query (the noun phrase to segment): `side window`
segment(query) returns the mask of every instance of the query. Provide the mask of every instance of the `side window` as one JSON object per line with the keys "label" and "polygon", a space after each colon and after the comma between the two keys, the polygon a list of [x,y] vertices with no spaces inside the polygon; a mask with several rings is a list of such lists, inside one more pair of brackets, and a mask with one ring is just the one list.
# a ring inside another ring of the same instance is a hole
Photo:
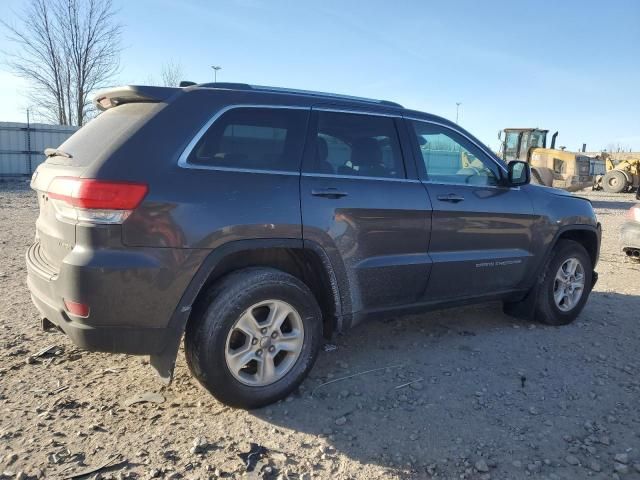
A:
{"label": "side window", "polygon": [[507,132],[505,142],[505,161],[514,160],[518,159],[518,144],[520,136],[520,132]]}
{"label": "side window", "polygon": [[495,164],[477,147],[456,132],[447,128],[424,122],[412,121],[423,162],[422,176],[430,181],[442,183],[481,185],[498,185],[499,173]]}
{"label": "side window", "polygon": [[308,111],[304,110],[277,108],[235,108],[225,113],[212,124],[190,153],[187,161],[192,164],[222,167],[287,171],[298,171],[304,140]]}
{"label": "side window", "polygon": [[544,148],[545,147],[546,139],[546,133],[542,132],[532,132],[531,137],[531,146],[534,147]]}
{"label": "side window", "polygon": [[315,173],[391,178],[405,178],[403,162],[394,118],[363,114],[358,114],[317,111],[317,132],[315,137],[314,154],[307,171]]}

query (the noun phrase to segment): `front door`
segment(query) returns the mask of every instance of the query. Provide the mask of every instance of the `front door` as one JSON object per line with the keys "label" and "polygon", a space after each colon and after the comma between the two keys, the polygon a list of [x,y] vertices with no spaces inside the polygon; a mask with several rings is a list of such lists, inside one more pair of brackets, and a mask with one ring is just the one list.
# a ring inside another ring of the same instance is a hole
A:
{"label": "front door", "polygon": [[324,249],[335,268],[342,268],[347,283],[341,291],[347,293],[342,302],[348,313],[380,311],[395,306],[416,302],[424,294],[431,264],[427,253],[431,205],[422,187],[413,170],[407,175],[404,158],[412,153],[402,151],[399,133],[407,136],[401,118],[360,111],[338,111],[327,108],[315,108],[312,113],[301,181],[302,220],[304,242],[313,241]]}
{"label": "front door", "polygon": [[531,200],[524,189],[504,186],[502,168],[462,131],[439,124],[425,121],[407,120],[418,157],[419,174],[426,187],[433,205],[431,237],[429,251],[433,264],[432,270],[424,301],[435,301],[498,294],[519,289],[532,260],[532,226],[535,219]]}

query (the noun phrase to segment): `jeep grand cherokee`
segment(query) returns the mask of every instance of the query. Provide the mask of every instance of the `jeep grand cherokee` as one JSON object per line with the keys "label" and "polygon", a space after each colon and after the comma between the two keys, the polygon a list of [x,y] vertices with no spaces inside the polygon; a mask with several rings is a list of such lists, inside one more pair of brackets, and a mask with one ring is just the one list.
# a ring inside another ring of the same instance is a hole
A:
{"label": "jeep grand cherokee", "polygon": [[150,356],[153,367],[168,382],[183,335],[188,364],[195,377],[220,401],[237,407],[255,408],[283,398],[301,383],[317,356],[323,338],[368,319],[489,300],[502,300],[507,313],[554,325],[568,324],[581,312],[595,281],[601,231],[590,202],[559,190],[529,184],[529,165],[518,161],[505,164],[471,134],[450,121],[390,102],[305,91],[220,83],[175,88],[132,86],[100,92],[95,103],[103,112],[56,149],[51,149],[31,179],[40,207],[35,242],[27,251],[28,286],[46,325],[55,325],[83,349]]}

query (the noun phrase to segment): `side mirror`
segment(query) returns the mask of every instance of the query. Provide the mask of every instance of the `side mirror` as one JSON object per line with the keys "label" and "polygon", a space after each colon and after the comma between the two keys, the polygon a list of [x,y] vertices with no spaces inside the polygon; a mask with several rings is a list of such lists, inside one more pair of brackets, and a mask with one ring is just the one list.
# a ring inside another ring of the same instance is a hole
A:
{"label": "side mirror", "polygon": [[501,140],[502,132],[502,131],[501,129],[498,133],[498,139]]}
{"label": "side mirror", "polygon": [[508,180],[509,186],[518,186],[525,185],[530,183],[531,175],[530,165],[526,162],[520,161],[512,161],[507,164],[508,170]]}

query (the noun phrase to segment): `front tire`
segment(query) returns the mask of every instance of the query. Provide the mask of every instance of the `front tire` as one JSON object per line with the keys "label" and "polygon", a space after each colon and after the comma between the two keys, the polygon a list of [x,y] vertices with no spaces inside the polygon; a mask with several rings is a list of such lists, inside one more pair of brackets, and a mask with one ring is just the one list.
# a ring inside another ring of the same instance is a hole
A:
{"label": "front tire", "polygon": [[248,268],[228,275],[215,285],[198,305],[187,327],[185,338],[185,348],[187,363],[193,375],[215,398],[229,406],[247,409],[259,408],[284,398],[299,386],[315,362],[320,346],[322,331],[322,316],[315,298],[306,285],[295,277],[281,271],[269,268]]}
{"label": "front tire", "polygon": [[588,298],[592,284],[593,267],[592,262],[585,248],[577,242],[570,240],[560,240],[554,248],[554,253],[544,272],[539,288],[535,311],[535,319],[542,323],[556,326],[569,324],[577,317],[582,310]]}
{"label": "front tire", "polygon": [[620,193],[627,189],[627,179],[625,175],[622,171],[616,170],[611,170],[605,174],[603,181],[603,187],[606,192],[611,193]]}

